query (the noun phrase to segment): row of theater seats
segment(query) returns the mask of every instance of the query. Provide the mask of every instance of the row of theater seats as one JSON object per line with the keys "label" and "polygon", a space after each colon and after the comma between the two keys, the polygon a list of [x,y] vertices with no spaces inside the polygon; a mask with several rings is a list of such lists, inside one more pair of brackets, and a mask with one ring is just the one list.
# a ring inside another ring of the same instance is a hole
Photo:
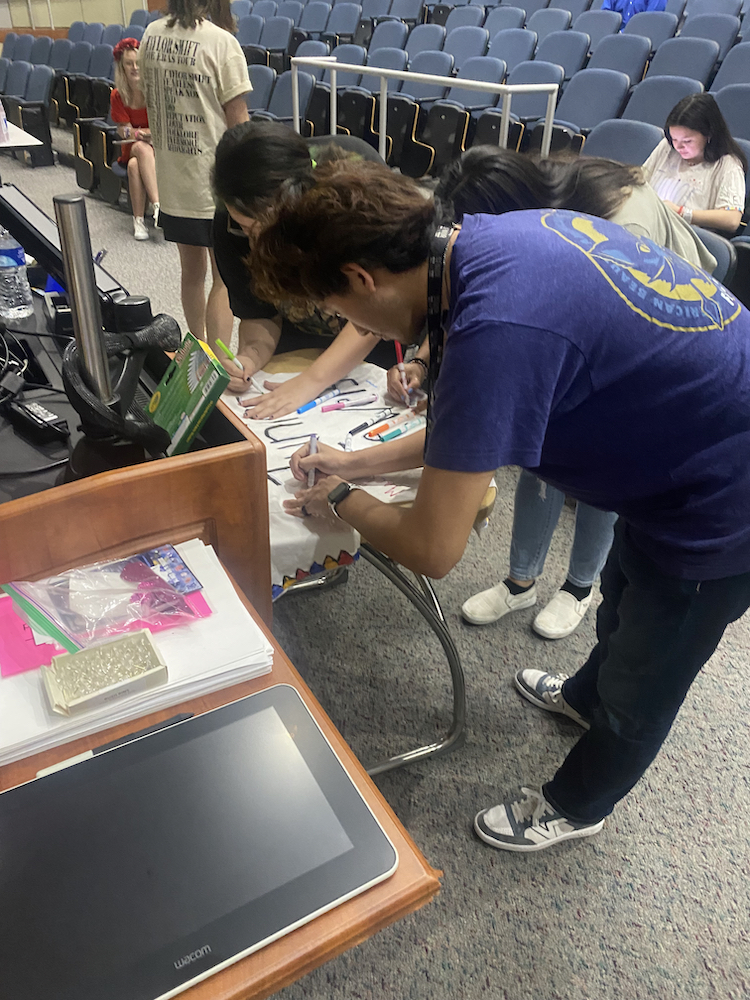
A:
{"label": "row of theater seats", "polygon": [[[460,70],[462,60],[479,55],[494,55],[490,43],[500,31],[516,31],[514,44],[521,54],[514,60],[538,57],[564,66],[566,80],[585,65],[589,56],[604,38],[620,33],[621,14],[611,11],[583,11],[571,26],[571,12],[561,8],[538,10],[527,19],[524,9],[505,4],[489,9],[475,4],[454,8],[446,19],[444,36],[436,23],[417,26],[417,31],[434,32],[426,46],[433,50],[448,49],[454,56],[454,71]],[[331,46],[349,42],[362,45],[371,53],[377,40],[377,47],[406,48],[407,29],[401,20],[377,18],[366,21],[358,4],[344,2],[332,8],[321,0],[313,0],[303,11],[300,26],[295,28],[293,18],[276,15],[264,21],[254,14],[240,20],[238,36],[249,63],[267,64],[279,71],[289,67],[289,60],[303,41],[317,39]],[[707,87],[730,48],[741,40],[739,18],[728,14],[696,14],[687,18],[678,37],[674,38],[678,17],[665,12],[643,12],[632,17],[621,34],[628,40],[617,48],[617,61],[630,63],[647,60],[660,50],[655,74],[691,76]],[[305,18],[309,11],[321,10],[316,32]],[[297,0],[282,0],[281,9],[300,6]],[[275,0],[258,0],[273,6]],[[387,39],[384,28],[391,29]],[[633,83],[639,79],[630,73]],[[505,51],[501,57],[510,61]]]}
{"label": "row of theater seats", "polygon": [[[357,65],[495,83],[558,83],[562,97],[556,116],[567,128],[556,136],[557,144],[563,145],[571,130],[583,137],[597,122],[619,116],[627,103],[626,115],[662,125],[670,108],[684,95],[709,88],[721,93],[720,102],[735,135],[749,137],[750,42],[732,46],[725,55],[717,40],[684,34],[659,42],[654,53],[652,40],[639,32],[619,33],[613,29],[594,43],[586,32],[566,30],[552,32],[541,39],[530,28],[504,28],[490,40],[487,29],[463,25],[450,30],[450,25],[419,24],[410,31],[401,21],[380,21],[374,29],[368,50],[356,45],[337,46],[333,51],[339,61]],[[437,84],[391,81],[388,91],[408,94],[424,107],[440,99],[459,103],[476,117],[478,112],[498,104],[496,93],[472,93],[454,83],[451,88]],[[346,108],[357,105],[355,133],[368,138],[368,125],[361,120],[374,103],[371,94],[343,95],[338,124],[352,131]],[[327,122],[313,111],[327,104],[327,94],[316,101],[317,92],[325,90],[330,75],[324,69],[305,66],[316,78],[308,116],[315,131],[327,130]],[[543,96],[523,95],[514,98],[513,111],[523,123],[543,116],[545,105]],[[381,85],[375,74],[337,73],[338,88],[364,88],[378,93]],[[304,41],[297,50],[297,56],[327,56],[328,46],[322,41]],[[258,94],[267,93],[269,75],[256,72]],[[579,16],[606,16],[621,21],[613,12],[591,11]],[[698,15],[685,22],[699,27],[710,15]],[[419,138],[425,117],[421,115],[416,131]],[[638,95],[630,92],[638,84]]]}
{"label": "row of theater seats", "polygon": [[[688,15],[703,13],[727,13],[737,15],[744,14],[750,4],[750,0],[667,0],[662,9],[678,18],[678,22]],[[524,6],[528,16],[537,11],[548,8],[561,8],[569,10],[574,18],[584,11],[601,9],[603,0],[524,0]],[[436,3],[428,2],[426,19],[442,18],[446,16],[445,11],[456,7],[470,5],[483,0],[452,0],[452,3]],[[516,0],[506,0],[511,4]]]}

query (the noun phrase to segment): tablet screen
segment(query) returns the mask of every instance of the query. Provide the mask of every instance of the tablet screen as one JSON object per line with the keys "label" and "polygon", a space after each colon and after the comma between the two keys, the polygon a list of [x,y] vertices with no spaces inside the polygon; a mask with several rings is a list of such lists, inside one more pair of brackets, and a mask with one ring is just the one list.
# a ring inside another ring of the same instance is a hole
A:
{"label": "tablet screen", "polygon": [[395,865],[395,852],[296,693],[291,687],[279,686],[0,795],[0,968],[15,1000],[40,997],[145,1000],[171,995],[183,984],[254,949],[390,873]]}

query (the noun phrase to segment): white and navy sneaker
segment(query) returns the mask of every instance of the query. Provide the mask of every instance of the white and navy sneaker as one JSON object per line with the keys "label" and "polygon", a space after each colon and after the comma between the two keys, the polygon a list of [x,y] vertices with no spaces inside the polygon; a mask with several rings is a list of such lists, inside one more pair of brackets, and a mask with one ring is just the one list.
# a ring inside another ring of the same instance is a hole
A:
{"label": "white and navy sneaker", "polygon": [[569,678],[564,674],[551,674],[536,669],[524,668],[516,673],[514,680],[517,688],[524,698],[536,706],[550,712],[564,715],[576,722],[586,730],[590,729],[590,723],[571,706],[566,701],[562,693],[563,684]]}
{"label": "white and navy sneaker", "polygon": [[501,804],[479,812],[475,818],[474,828],[478,836],[486,843],[500,849],[519,852],[528,852],[541,850],[561,841],[592,836],[602,829],[605,820],[592,824],[578,823],[563,816],[548,803],[540,791],[522,787],[515,795],[507,799]]}

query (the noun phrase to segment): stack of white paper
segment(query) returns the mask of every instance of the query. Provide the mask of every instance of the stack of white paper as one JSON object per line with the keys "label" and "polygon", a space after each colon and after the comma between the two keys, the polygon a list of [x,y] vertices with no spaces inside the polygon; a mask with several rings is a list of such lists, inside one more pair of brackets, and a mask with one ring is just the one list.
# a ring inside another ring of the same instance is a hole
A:
{"label": "stack of white paper", "polygon": [[167,684],[72,718],[52,714],[45,696],[39,670],[33,670],[0,680],[0,766],[150,713],[268,673],[272,667],[273,648],[241,602],[211,547],[194,538],[175,547],[203,586],[203,595],[213,612],[211,616],[183,626],[155,634],[153,638],[167,664],[169,679]]}

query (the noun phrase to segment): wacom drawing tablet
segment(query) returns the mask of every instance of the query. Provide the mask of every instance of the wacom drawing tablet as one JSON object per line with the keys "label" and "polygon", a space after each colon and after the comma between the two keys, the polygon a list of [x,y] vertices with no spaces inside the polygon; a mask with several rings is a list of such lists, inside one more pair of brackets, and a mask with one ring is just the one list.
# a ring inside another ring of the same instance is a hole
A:
{"label": "wacom drawing tablet", "polygon": [[0,794],[0,993],[9,1000],[153,1000],[170,997],[389,876],[398,865],[395,851],[294,688],[280,685]]}

